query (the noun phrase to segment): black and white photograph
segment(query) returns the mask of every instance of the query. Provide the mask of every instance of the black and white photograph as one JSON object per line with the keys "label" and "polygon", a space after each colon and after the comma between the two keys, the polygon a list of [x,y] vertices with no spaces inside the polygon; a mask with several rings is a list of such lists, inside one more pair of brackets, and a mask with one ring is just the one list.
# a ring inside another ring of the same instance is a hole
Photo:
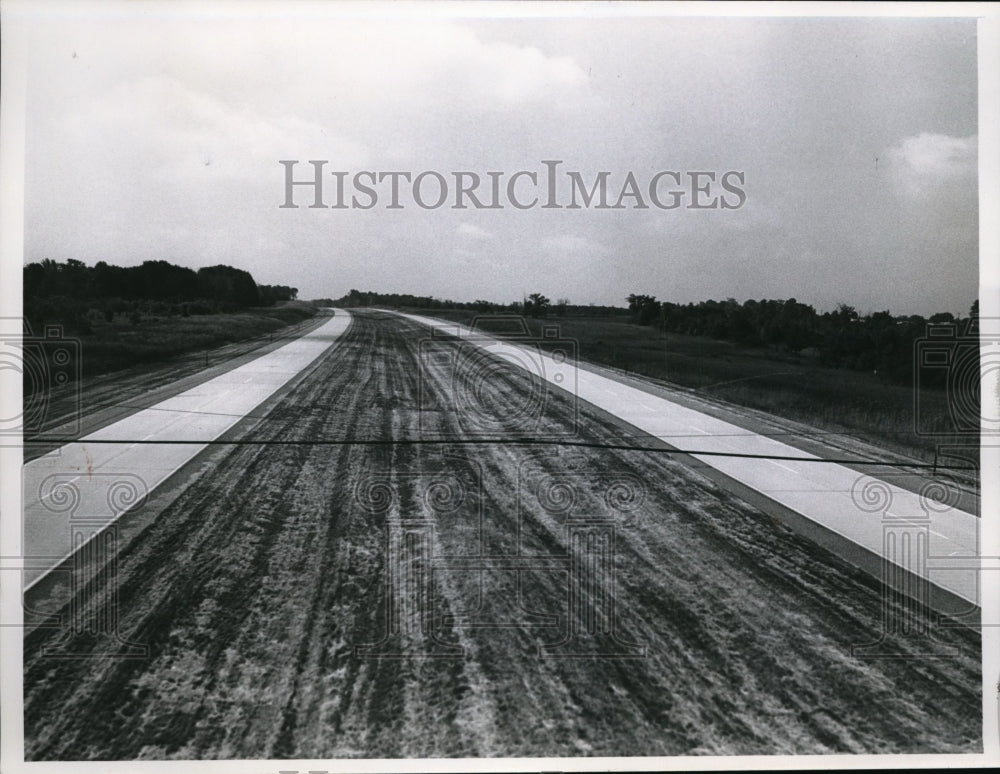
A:
{"label": "black and white photograph", "polygon": [[1000,764],[1000,233],[1000,14],[987,4],[427,3],[0,0],[3,67],[0,110],[0,541],[3,770],[13,772],[274,772],[986,767]]}

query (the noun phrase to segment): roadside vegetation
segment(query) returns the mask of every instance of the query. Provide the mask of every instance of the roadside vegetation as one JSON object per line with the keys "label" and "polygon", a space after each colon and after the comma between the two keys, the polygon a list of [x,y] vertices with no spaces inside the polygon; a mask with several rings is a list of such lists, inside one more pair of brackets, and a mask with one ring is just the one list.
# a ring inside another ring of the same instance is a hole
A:
{"label": "roadside vegetation", "polygon": [[[25,395],[72,382],[78,375],[86,378],[129,367],[168,360],[186,354],[267,335],[315,315],[316,307],[296,300],[296,287],[257,285],[250,273],[227,266],[206,267],[196,271],[162,261],[147,261],[136,267],[118,267],[99,261],[93,268],[73,259],[62,263],[47,259],[24,267],[24,313],[27,368],[23,369]],[[63,364],[52,359],[60,341],[69,340],[70,361]]]}
{"label": "roadside vegetation", "polygon": [[141,316],[138,325],[127,319],[117,319],[110,322],[95,321],[88,333],[74,336],[80,341],[82,374],[84,378],[138,365],[164,361],[186,354],[268,335],[313,316],[316,309],[308,304],[293,302],[279,307],[246,309],[238,312],[198,315]]}

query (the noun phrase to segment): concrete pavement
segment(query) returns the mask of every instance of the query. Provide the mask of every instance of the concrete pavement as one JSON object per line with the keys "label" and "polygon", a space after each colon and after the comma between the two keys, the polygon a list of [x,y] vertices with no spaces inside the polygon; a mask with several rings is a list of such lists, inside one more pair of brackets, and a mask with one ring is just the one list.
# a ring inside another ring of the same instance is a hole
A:
{"label": "concrete pavement", "polygon": [[147,495],[172,474],[321,356],[351,324],[351,314],[339,308],[328,322],[281,347],[184,392],[138,412],[23,465],[23,519],[22,550],[25,588],[29,587]]}
{"label": "concrete pavement", "polygon": [[918,493],[893,485],[889,480],[859,473],[839,463],[821,462],[817,456],[590,371],[574,368],[573,384],[567,383],[566,365],[533,348],[529,353],[507,341],[501,342],[457,324],[415,315],[397,313],[411,320],[459,337],[520,367],[536,363],[538,374],[552,385],[565,390],[645,432],[692,452],[693,458],[761,494],[880,559],[891,576],[893,566],[911,575],[901,586],[929,595],[934,589],[921,590],[914,578],[926,581],[949,599],[942,606],[953,612],[980,606],[980,577],[983,569],[1000,569],[1000,562],[979,557],[979,518],[954,506],[957,494],[933,480]]}

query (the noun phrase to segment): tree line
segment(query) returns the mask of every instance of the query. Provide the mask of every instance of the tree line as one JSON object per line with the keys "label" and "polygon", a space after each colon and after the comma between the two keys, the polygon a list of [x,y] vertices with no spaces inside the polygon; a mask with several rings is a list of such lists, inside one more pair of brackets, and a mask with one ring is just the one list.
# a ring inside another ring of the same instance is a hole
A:
{"label": "tree line", "polygon": [[140,266],[122,267],[99,261],[93,268],[74,258],[63,262],[47,259],[25,265],[23,271],[24,315],[33,328],[55,323],[63,325],[67,332],[88,333],[98,318],[111,322],[118,315],[126,315],[136,324],[146,315],[182,315],[230,312],[249,307],[269,306],[297,298],[297,288],[278,285],[258,285],[249,272],[226,265],[209,266],[195,270],[160,260],[145,261]]}
{"label": "tree line", "polygon": [[552,314],[558,316],[619,317],[628,314],[622,307],[594,305],[573,305],[566,299],[559,299],[554,303],[541,293],[532,293],[521,300],[508,303],[501,303],[480,299],[469,302],[461,302],[427,296],[352,290],[338,299],[316,299],[315,303],[329,306],[352,307],[383,306],[392,308],[422,310],[454,309],[475,311],[484,314],[496,314],[501,313],[522,314],[534,317],[544,317]]}
{"label": "tree line", "polygon": [[[505,304],[481,300],[464,302],[407,294],[351,290],[339,299],[323,299],[318,303],[346,307],[382,306],[417,310],[463,309],[485,314],[505,313],[541,317],[597,317],[627,321],[657,332],[709,337],[745,346],[792,354],[827,366],[872,372],[882,380],[903,384],[913,383],[915,344],[926,337],[929,325],[952,324],[957,344],[976,336],[969,323],[978,316],[978,300],[972,304],[968,317],[958,317],[946,311],[926,318],[920,315],[894,316],[887,310],[862,315],[845,303],[823,314],[793,298],[782,300],[747,300],[742,304],[731,298],[721,301],[712,300],[683,304],[661,301],[652,295],[632,294],[627,297],[627,308],[611,306],[575,305],[562,298],[553,303],[541,293],[533,293],[518,301]],[[922,375],[922,386],[932,386],[946,377],[946,368]]]}
{"label": "tree line", "polygon": [[851,306],[842,303],[833,311],[818,314],[812,306],[800,303],[794,298],[783,300],[748,300],[741,304],[734,299],[682,304],[656,301],[656,296],[633,294],[626,298],[632,322],[668,333],[705,336],[744,345],[800,354],[815,359],[822,365],[858,370],[868,370],[889,381],[909,384],[913,377],[915,344],[926,337],[929,325],[953,325],[956,343],[977,335],[970,322],[978,317],[978,299],[972,304],[967,318],[957,317],[947,311],[926,318],[920,315],[894,316],[887,310],[861,315]]}

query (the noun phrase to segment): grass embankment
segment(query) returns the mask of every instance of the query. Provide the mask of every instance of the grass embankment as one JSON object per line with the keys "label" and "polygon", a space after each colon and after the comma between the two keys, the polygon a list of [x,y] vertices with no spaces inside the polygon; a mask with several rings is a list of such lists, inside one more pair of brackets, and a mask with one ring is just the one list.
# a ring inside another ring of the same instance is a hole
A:
{"label": "grass embankment", "polygon": [[134,322],[124,315],[118,315],[111,321],[92,322],[92,332],[72,336],[80,342],[80,362],[83,379],[138,365],[165,361],[178,356],[259,337],[303,321],[317,313],[314,306],[299,302],[291,302],[282,306],[248,309],[234,313],[181,316],[148,316]]}
{"label": "grass embankment", "polygon": [[[915,391],[912,387],[885,382],[873,373],[824,367],[804,356],[759,348],[751,348],[703,337],[664,333],[623,320],[570,318],[526,319],[533,336],[540,336],[544,325],[558,325],[561,338],[575,340],[581,360],[613,367],[690,389],[702,395],[809,425],[821,431],[845,434],[896,452],[934,463],[937,449],[944,444],[969,445],[969,437],[943,435],[953,424],[949,415],[947,397],[943,390],[920,390],[919,409],[915,408]],[[432,315],[469,325],[478,315],[466,310],[435,310]],[[493,329],[510,332],[512,326],[496,324]],[[926,430],[934,430],[938,435],[927,435]],[[487,325],[491,317],[480,318]]]}

